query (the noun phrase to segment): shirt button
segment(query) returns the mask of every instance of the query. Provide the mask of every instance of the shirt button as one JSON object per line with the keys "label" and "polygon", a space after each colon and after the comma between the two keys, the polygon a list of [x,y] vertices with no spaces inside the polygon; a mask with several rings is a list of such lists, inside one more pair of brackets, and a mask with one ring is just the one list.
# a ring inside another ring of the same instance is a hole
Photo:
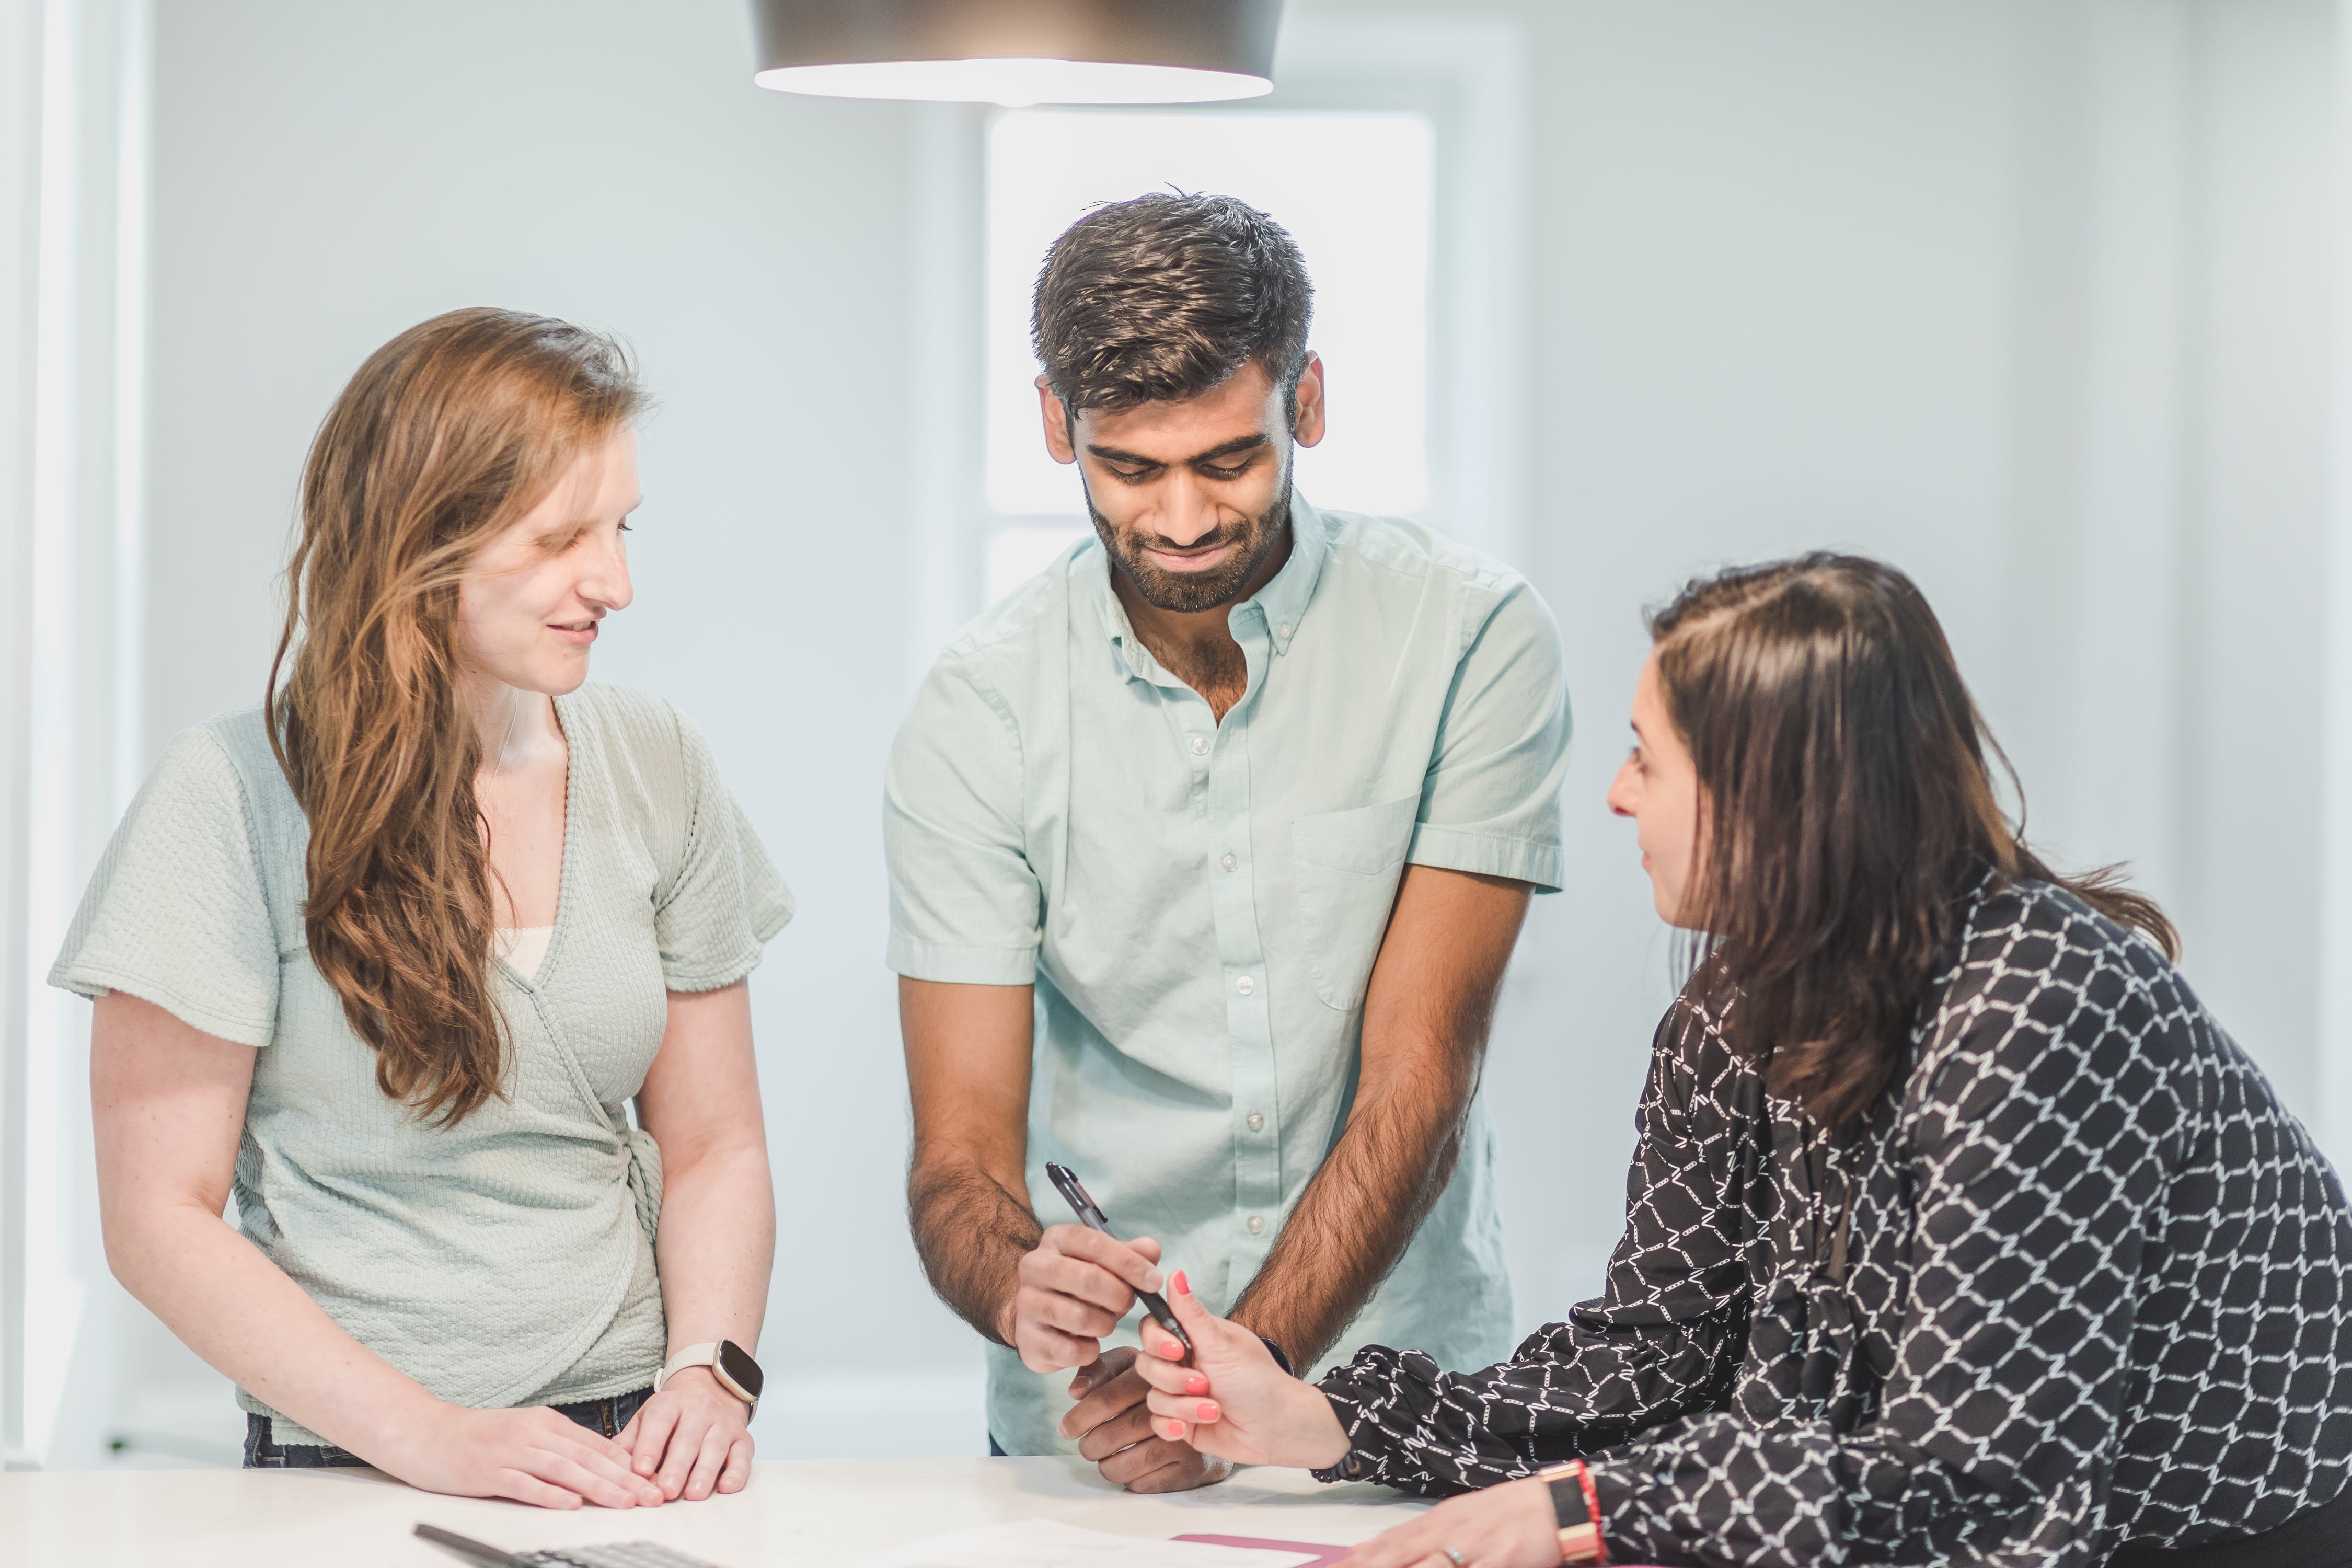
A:
{"label": "shirt button", "polygon": [[1250,976],[1243,975],[1236,981],[1236,989],[1239,994],[1245,996],[1253,994],[1255,989],[1254,980]]}
{"label": "shirt button", "polygon": [[1191,742],[1191,750],[1194,755],[1205,755],[1210,748],[1208,740],[1204,737],[1195,735]]}
{"label": "shirt button", "polygon": [[1253,1234],[1258,1234],[1264,1231],[1265,1223],[1263,1215],[1250,1215],[1247,1219],[1246,1223],[1248,1230]]}
{"label": "shirt button", "polygon": [[1293,627],[1292,623],[1286,622],[1279,625],[1276,635],[1286,639],[1292,635]]}
{"label": "shirt button", "polygon": [[1229,872],[1234,871],[1237,866],[1237,858],[1234,853],[1226,852],[1221,858],[1219,863],[1223,869]]}
{"label": "shirt button", "polygon": [[1253,1111],[1246,1116],[1245,1124],[1250,1131],[1262,1131],[1265,1125],[1265,1116],[1261,1113]]}

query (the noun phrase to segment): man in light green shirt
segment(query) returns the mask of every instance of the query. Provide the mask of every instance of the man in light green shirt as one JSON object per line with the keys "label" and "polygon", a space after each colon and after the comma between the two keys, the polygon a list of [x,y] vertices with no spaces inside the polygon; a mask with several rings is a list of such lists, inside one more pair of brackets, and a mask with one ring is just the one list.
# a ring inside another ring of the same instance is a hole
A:
{"label": "man in light green shirt", "polygon": [[[1518,574],[1410,522],[1316,510],[1291,488],[1292,447],[1322,437],[1323,369],[1306,345],[1311,291],[1297,249],[1274,221],[1229,197],[1152,195],[1096,210],[1056,240],[1039,279],[1035,323],[1045,437],[1057,459],[1076,465],[1097,533],[964,630],[926,679],[891,752],[885,801],[892,931],[916,1125],[909,1201],[918,1247],[940,1293],[990,1341],[990,1435],[1008,1453],[1081,1452],[1135,1490],[1171,1490],[1220,1478],[1219,1464],[1151,1432],[1129,1349],[1102,1350],[1167,1265],[1306,1371],[1366,1341],[1424,1350],[1447,1365],[1486,1365],[1508,1352],[1511,1309],[1493,1195],[1491,1131],[1474,1097],[1496,994],[1531,893],[1561,884],[1558,804],[1570,731],[1558,630]],[[1073,1226],[1042,1172],[1048,1160],[1074,1167],[1130,1247]]]}

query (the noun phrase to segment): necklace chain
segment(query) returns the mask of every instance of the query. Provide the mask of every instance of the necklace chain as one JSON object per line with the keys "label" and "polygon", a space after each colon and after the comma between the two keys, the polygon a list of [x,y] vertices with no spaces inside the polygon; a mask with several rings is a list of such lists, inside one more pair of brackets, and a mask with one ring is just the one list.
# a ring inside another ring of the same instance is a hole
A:
{"label": "necklace chain", "polygon": [[519,693],[509,700],[509,722],[504,734],[494,764],[494,777],[502,777],[505,773],[505,754],[511,742],[520,714]]}

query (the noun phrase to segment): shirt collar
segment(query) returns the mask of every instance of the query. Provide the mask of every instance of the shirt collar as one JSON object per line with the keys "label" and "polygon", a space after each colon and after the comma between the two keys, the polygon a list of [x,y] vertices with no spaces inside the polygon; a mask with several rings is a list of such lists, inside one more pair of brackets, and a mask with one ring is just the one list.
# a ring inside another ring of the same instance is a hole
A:
{"label": "shirt collar", "polygon": [[[1286,653],[1296,636],[1317,587],[1330,549],[1328,528],[1319,514],[1294,488],[1290,503],[1291,550],[1284,566],[1255,595],[1233,606],[1232,616],[1255,615],[1261,618],[1276,656]],[[1092,586],[1118,673],[1132,679],[1146,679],[1150,655],[1139,641],[1111,583],[1112,564],[1108,551],[1097,544],[1091,565]]]}

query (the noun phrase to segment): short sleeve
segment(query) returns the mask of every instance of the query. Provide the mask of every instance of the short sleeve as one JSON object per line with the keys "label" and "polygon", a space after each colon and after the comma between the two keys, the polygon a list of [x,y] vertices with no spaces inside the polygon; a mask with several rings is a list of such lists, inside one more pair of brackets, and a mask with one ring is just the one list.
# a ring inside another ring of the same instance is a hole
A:
{"label": "short sleeve", "polygon": [[1418,824],[1406,858],[1412,863],[1526,881],[1545,891],[1558,891],[1563,881],[1559,795],[1568,761],[1570,724],[1562,651],[1556,623],[1539,597],[1525,583],[1515,581],[1480,626],[1456,669],[1423,787]]}
{"label": "short sleeve", "polygon": [[1017,985],[1033,982],[1040,938],[1041,889],[1025,850],[1021,808],[1023,772],[1017,729],[1009,710],[964,659],[950,651],[928,677],[893,746],[885,779],[885,843],[890,890],[891,925],[887,963],[907,978],[951,983]]}
{"label": "short sleeve", "polygon": [[759,963],[764,946],[794,915],[793,898],[770,860],[748,818],[719,776],[714,757],[699,730],[681,717],[678,721],[685,764],[687,822],[680,863],[656,897],[656,939],[667,990],[685,993],[716,990],[743,979]]}
{"label": "short sleeve", "polygon": [[120,825],[92,877],[47,983],[93,999],[117,990],[151,1002],[204,1033],[247,1047],[267,1047],[274,1036],[278,997],[278,947],[241,776],[216,737],[200,728],[173,740]]}

